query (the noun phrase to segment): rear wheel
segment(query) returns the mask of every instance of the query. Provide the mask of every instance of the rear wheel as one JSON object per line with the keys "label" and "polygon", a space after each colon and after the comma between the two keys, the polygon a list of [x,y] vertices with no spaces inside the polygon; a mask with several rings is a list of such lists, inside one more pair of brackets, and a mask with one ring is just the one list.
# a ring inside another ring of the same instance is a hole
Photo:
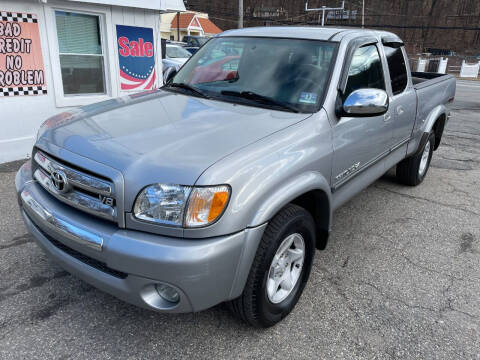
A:
{"label": "rear wheel", "polygon": [[229,307],[236,316],[255,327],[269,327],[280,321],[292,311],[302,293],[309,276],[315,250],[315,226],[312,216],[304,209],[295,205],[288,205],[274,217],[267,227],[260,243],[243,292],[240,297],[230,302]]}
{"label": "rear wheel", "polygon": [[428,171],[434,150],[435,142],[435,134],[432,132],[422,150],[418,153],[404,160],[397,165],[396,172],[397,179],[403,184],[411,186],[416,186],[422,183]]}

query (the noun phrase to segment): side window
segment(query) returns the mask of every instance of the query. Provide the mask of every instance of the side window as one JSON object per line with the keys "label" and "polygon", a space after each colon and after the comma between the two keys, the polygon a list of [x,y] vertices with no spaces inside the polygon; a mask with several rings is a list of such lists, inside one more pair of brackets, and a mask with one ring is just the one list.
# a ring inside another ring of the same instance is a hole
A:
{"label": "side window", "polygon": [[401,48],[393,48],[388,46],[384,46],[385,52],[387,58],[391,81],[393,95],[399,94],[403,92],[407,86],[408,80],[406,64],[404,55]]}
{"label": "side window", "polygon": [[346,99],[353,91],[364,88],[373,88],[385,90],[385,83],[384,74],[380,57],[377,47],[374,45],[369,45],[357,49],[354,54],[352,60],[349,70],[348,77],[344,99]]}

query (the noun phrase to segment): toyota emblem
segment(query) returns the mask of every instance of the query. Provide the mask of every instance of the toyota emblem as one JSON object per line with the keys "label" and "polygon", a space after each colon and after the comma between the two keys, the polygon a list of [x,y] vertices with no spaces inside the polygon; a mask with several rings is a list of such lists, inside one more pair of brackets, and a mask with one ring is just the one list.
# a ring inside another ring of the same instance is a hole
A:
{"label": "toyota emblem", "polygon": [[63,171],[59,170],[54,170],[51,174],[51,178],[53,185],[59,194],[60,193],[65,193],[69,190],[69,186],[68,181],[66,175]]}

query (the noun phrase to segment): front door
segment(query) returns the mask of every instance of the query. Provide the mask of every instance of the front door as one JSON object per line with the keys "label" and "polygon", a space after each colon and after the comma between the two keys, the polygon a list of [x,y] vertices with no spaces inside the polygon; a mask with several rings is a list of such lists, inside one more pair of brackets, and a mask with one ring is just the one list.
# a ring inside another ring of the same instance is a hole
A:
{"label": "front door", "polygon": [[[382,116],[362,117],[343,117],[339,119],[333,129],[334,139],[334,159],[332,171],[332,184],[334,188],[338,187],[347,182],[357,174],[375,163],[389,152],[392,139],[392,129],[393,115],[390,110]],[[375,88],[385,90],[385,75],[378,49],[376,45],[368,45],[359,48],[355,51],[349,68],[348,79],[343,97],[344,101],[353,91],[364,88]]]}

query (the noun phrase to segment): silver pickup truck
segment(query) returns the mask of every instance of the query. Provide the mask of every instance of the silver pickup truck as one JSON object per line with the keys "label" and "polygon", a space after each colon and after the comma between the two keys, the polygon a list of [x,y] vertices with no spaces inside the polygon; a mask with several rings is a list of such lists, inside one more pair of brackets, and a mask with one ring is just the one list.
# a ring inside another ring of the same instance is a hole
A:
{"label": "silver pickup truck", "polygon": [[449,115],[448,104],[455,98],[456,82],[453,76],[411,72],[402,41],[392,33],[356,29],[271,27],[228,31],[210,40],[159,90],[131,95],[63,113],[45,121],[40,130],[30,160],[17,172],[16,185],[21,211],[27,227],[43,250],[66,270],[98,288],[132,304],[163,312],[196,312],[226,301],[235,315],[254,326],[267,327],[281,321],[297,303],[309,276],[315,251],[326,247],[334,210],[395,166],[398,181],[409,186],[419,185],[425,177],[434,151],[438,148]]}

